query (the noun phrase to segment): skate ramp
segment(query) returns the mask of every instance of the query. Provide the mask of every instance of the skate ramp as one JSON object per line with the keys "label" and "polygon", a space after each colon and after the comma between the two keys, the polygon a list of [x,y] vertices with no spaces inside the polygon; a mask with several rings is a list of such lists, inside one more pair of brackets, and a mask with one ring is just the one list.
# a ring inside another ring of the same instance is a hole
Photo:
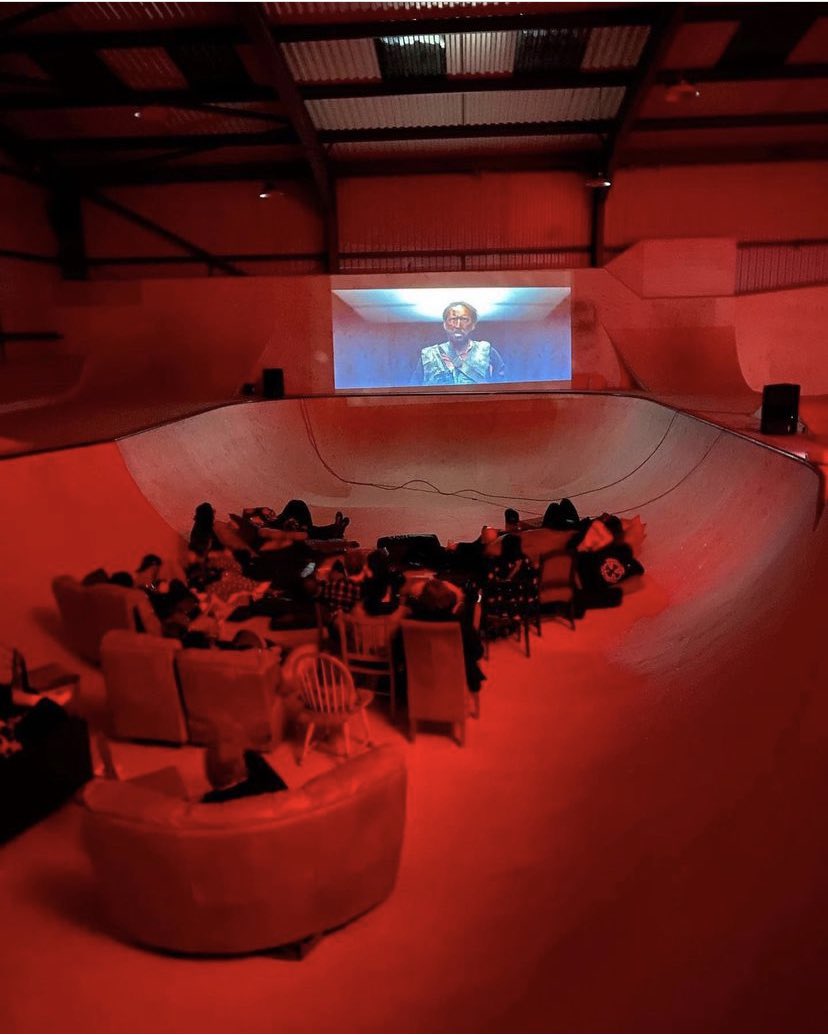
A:
{"label": "skate ramp", "polygon": [[221,514],[260,504],[281,508],[289,497],[304,497],[323,521],[342,511],[351,517],[350,534],[365,545],[390,532],[436,532],[443,541],[475,539],[482,524],[501,525],[505,506],[515,506],[525,516],[540,516],[550,500],[568,496],[582,514],[641,515],[649,530],[642,557],[650,584],[665,606],[625,637],[621,652],[648,671],[673,671],[681,661],[715,668],[734,637],[742,644],[765,626],[771,605],[778,611],[792,603],[814,542],[820,480],[809,465],[656,403],[631,396],[559,395],[493,399],[347,398],[243,405],[221,409],[121,441],[120,447],[131,474],[155,510],[182,535],[188,531],[195,506],[206,498]]}
{"label": "skate ramp", "polygon": [[[353,1030],[819,1030],[824,1027],[825,802],[828,726],[824,689],[825,536],[817,520],[819,481],[809,465],[651,401],[618,396],[559,395],[496,399],[342,399],[250,404],[226,408],[109,445],[0,462],[0,488],[7,503],[1,526],[6,629],[37,663],[62,657],[43,616],[53,613],[47,584],[55,572],[131,566],[144,552],[175,550],[198,502],[209,498],[221,512],[304,496],[323,520],[343,509],[363,544],[391,531],[437,531],[442,538],[474,538],[482,523],[499,523],[505,505],[541,514],[549,499],[570,494],[581,513],[640,513],[649,530],[641,556],[648,573],[615,611],[589,612],[575,633],[549,621],[528,662],[514,644],[493,645],[482,713],[462,751],[443,737],[422,735],[407,750],[412,781],[400,884],[384,907],[332,937],[290,974],[261,959],[215,969],[209,1004],[203,1001],[203,969],[147,955],[137,983],[135,950],[101,935],[97,961],[86,929],[73,942],[72,962],[51,969],[53,941],[44,938],[8,961],[19,981],[26,979],[26,957],[65,976],[60,1016],[87,1020],[83,987],[72,968],[108,975],[107,985],[123,990],[105,1009],[115,1028],[145,1020],[175,980],[176,997],[164,1019],[174,1027],[210,1026],[206,1012],[257,1031],[276,1008],[284,1026],[301,1031],[343,1026]],[[60,917],[59,938],[75,939],[74,926]],[[88,1010],[102,1008],[96,986]],[[249,991],[239,1003],[238,979]]]}

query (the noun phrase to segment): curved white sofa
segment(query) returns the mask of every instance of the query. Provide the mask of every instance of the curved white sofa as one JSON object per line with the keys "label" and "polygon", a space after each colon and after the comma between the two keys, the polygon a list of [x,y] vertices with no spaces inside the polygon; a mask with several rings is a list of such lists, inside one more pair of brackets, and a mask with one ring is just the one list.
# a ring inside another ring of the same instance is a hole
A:
{"label": "curved white sofa", "polygon": [[186,801],[132,782],[96,780],[83,791],[84,836],[106,912],[113,926],[127,939],[164,950],[196,954],[248,953],[290,943],[335,927],[370,909],[389,895],[396,880],[403,839],[407,781],[404,757],[396,747],[382,746],[350,760],[294,790],[215,804]]}

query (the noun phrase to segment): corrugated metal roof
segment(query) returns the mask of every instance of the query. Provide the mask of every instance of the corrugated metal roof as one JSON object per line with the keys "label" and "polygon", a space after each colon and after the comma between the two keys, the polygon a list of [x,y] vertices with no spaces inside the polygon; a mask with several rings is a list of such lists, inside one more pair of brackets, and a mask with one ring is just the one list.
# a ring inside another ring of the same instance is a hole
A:
{"label": "corrugated metal roof", "polygon": [[736,294],[814,284],[824,284],[828,279],[828,246],[821,244],[793,245],[781,244],[741,245],[737,251]]}
{"label": "corrugated metal roof", "polygon": [[316,128],[334,130],[463,124],[463,94],[434,94],[430,95],[408,95],[384,97],[328,99],[306,101],[306,105]]}
{"label": "corrugated metal roof", "polygon": [[463,124],[508,124],[526,122],[549,122],[613,118],[617,112],[624,94],[624,87],[591,88],[530,91],[487,91],[463,95],[465,115]]}
{"label": "corrugated metal roof", "polygon": [[516,137],[494,137],[439,140],[409,140],[378,142],[353,141],[333,144],[328,152],[335,160],[388,157],[415,154],[433,155],[438,154],[483,154],[581,151],[598,149],[602,139],[596,134],[567,134],[559,136],[531,135]]}
{"label": "corrugated metal roof", "polygon": [[739,26],[739,21],[717,22],[685,23],[679,29],[662,64],[664,69],[706,68],[711,67],[717,64]]}
{"label": "corrugated metal roof", "polygon": [[789,64],[806,63],[819,63],[828,62],[828,17],[821,17],[816,20],[790,54],[787,60]]}
{"label": "corrugated metal roof", "polygon": [[624,87],[593,88],[531,91],[486,91],[474,93],[393,96],[389,97],[327,99],[307,101],[307,106],[316,127],[323,130],[335,130],[513,123],[611,118],[616,114],[624,93]]}
{"label": "corrugated metal roof", "polygon": [[462,75],[511,73],[514,66],[517,32],[477,32],[475,33],[455,33],[446,35],[446,56],[447,74],[452,75]]}
{"label": "corrugated metal roof", "polygon": [[374,13],[412,11],[410,12],[448,10],[473,6],[479,8],[508,7],[506,0],[484,0],[471,4],[466,0],[400,0],[400,2],[359,2],[276,2],[264,4],[268,18],[283,22],[295,22],[313,19],[316,15],[328,20],[335,15],[367,14]]}
{"label": "corrugated metal roof", "polygon": [[100,56],[123,83],[133,90],[143,90],[187,88],[187,80],[163,48],[159,47],[103,50],[99,52]]}
{"label": "corrugated metal roof", "polygon": [[325,82],[379,80],[381,76],[374,42],[370,39],[356,39],[306,42],[285,44],[282,48],[291,71],[298,82]]}
{"label": "corrugated metal roof", "polygon": [[581,67],[585,69],[602,69],[629,68],[636,65],[649,34],[649,26],[627,26],[625,27],[599,27],[591,30]]}
{"label": "corrugated metal roof", "polygon": [[215,25],[234,22],[233,4],[227,3],[164,3],[150,2],[110,3],[84,2],[67,4],[59,10],[41,17],[21,27],[20,33],[83,30],[91,31],[113,29],[129,30],[150,28]]}

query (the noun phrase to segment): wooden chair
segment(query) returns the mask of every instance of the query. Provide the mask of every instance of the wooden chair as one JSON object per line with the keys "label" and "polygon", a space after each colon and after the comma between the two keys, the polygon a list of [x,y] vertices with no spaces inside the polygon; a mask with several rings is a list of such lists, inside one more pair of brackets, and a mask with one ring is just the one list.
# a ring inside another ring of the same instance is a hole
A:
{"label": "wooden chair", "polygon": [[[394,624],[386,617],[370,617],[364,618],[340,612],[338,619],[339,640],[342,659],[354,677],[355,685],[361,681],[356,677],[364,676],[376,682],[380,677],[389,681],[390,717],[393,724],[396,710],[396,668],[393,649]],[[386,693],[373,688],[376,693]]]}
{"label": "wooden chair", "polygon": [[565,550],[555,550],[543,554],[540,559],[539,570],[539,600],[541,608],[549,604],[562,605],[562,610],[570,625],[571,630],[575,630],[575,595],[577,587],[575,561],[575,555]]}
{"label": "wooden chair", "polygon": [[350,741],[349,724],[354,715],[360,714],[365,736],[365,743],[370,746],[372,742],[365,709],[375,696],[372,692],[355,687],[350,671],[342,661],[325,653],[303,656],[296,665],[295,678],[302,706],[296,720],[307,725],[302,751],[298,764],[302,764],[312,739],[315,729],[319,727],[327,731],[338,728],[342,728],[346,756],[350,757]]}
{"label": "wooden chair", "polygon": [[417,721],[429,721],[449,723],[459,728],[458,742],[462,747],[465,742],[465,727],[468,693],[460,623],[454,621],[438,622],[405,619],[401,621],[408,679],[409,740],[415,740]]}
{"label": "wooden chair", "polygon": [[488,581],[482,586],[480,614],[480,632],[488,659],[489,642],[504,632],[516,636],[519,641],[523,637],[526,656],[530,657],[530,627],[534,627],[538,635],[542,635],[540,620],[540,607],[538,592],[525,583],[519,593],[515,592],[516,586],[510,579]]}

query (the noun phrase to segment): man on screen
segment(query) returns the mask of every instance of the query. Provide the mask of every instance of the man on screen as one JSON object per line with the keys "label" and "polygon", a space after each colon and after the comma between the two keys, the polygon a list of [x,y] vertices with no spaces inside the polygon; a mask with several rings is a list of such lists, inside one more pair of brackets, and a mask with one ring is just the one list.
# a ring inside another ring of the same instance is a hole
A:
{"label": "man on screen", "polygon": [[506,381],[506,371],[502,357],[488,341],[475,340],[472,336],[477,323],[478,315],[474,307],[464,302],[454,302],[447,306],[443,313],[443,324],[448,340],[422,349],[418,365],[412,380],[413,385],[464,385]]}

